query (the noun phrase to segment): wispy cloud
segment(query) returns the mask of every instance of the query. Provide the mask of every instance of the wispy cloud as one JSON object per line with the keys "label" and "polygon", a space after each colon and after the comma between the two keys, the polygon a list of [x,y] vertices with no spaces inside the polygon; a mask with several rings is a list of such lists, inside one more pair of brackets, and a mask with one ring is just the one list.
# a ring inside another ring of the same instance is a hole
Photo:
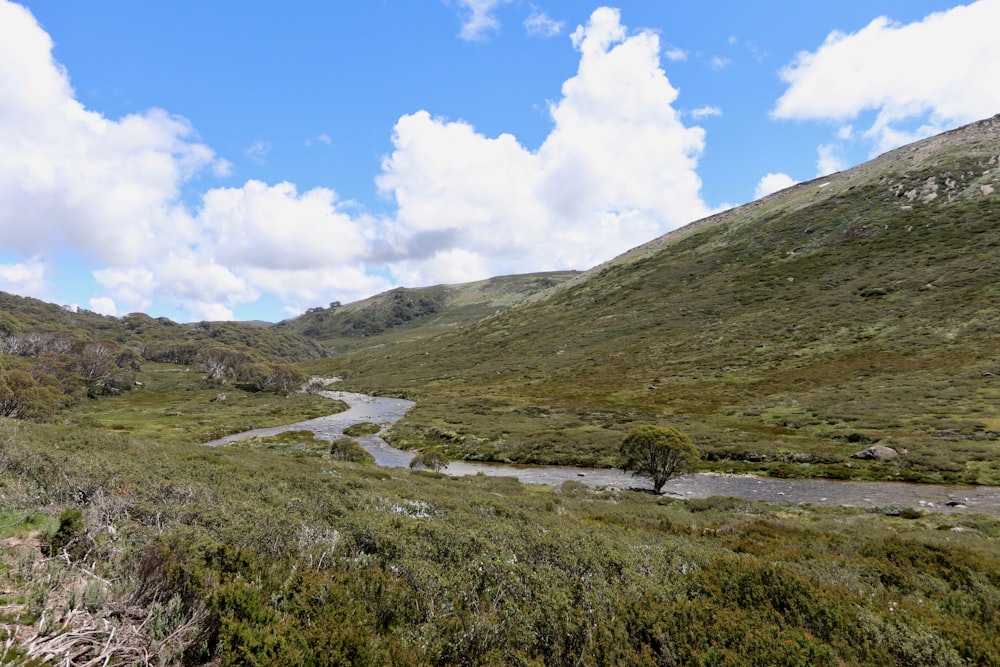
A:
{"label": "wispy cloud", "polygon": [[558,35],[564,30],[564,22],[555,20],[539,9],[533,7],[532,12],[524,22],[524,27],[529,35],[548,38]]}
{"label": "wispy cloud", "polygon": [[259,140],[244,150],[244,153],[249,159],[258,164],[266,164],[266,158],[271,149],[271,145],[268,141]]}
{"label": "wispy cloud", "polygon": [[675,46],[671,46],[664,51],[664,57],[673,62],[680,62],[688,59],[689,55],[685,50]]}
{"label": "wispy cloud", "polygon": [[325,133],[320,133],[305,140],[305,146],[310,147],[315,143],[321,143],[331,147],[333,143],[332,139],[329,134]]}
{"label": "wispy cloud", "polygon": [[501,6],[507,4],[512,0],[458,0],[458,4],[462,9],[464,16],[459,34],[461,38],[467,41],[480,41],[487,39],[488,35],[500,29],[500,23],[493,12]]}
{"label": "wispy cloud", "polygon": [[722,111],[719,107],[711,106],[705,106],[694,109],[690,112],[692,117],[697,120],[709,117],[714,117],[723,115]]}
{"label": "wispy cloud", "polygon": [[730,65],[732,61],[728,58],[716,55],[717,56],[712,56],[709,60],[709,65],[712,69],[717,70],[721,70],[726,68]]}

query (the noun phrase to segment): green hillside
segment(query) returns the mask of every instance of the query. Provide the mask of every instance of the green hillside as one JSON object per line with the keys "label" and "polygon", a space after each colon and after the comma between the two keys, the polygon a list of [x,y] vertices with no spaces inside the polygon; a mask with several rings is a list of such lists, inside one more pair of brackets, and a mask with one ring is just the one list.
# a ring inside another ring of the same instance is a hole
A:
{"label": "green hillside", "polygon": [[356,302],[345,304],[333,303],[328,308],[317,307],[296,318],[278,323],[272,328],[277,332],[294,332],[317,340],[341,352],[384,344],[388,341],[408,340],[439,335],[461,325],[472,323],[535,297],[575,276],[578,272],[566,271],[496,277],[470,283],[419,288],[399,288]]}
{"label": "green hillside", "polygon": [[[537,299],[447,334],[399,341],[318,362],[314,368],[344,376],[350,387],[414,397],[419,405],[393,432],[394,443],[406,447],[445,446],[450,455],[478,459],[613,465],[623,432],[640,422],[674,425],[692,434],[712,468],[736,471],[761,470],[781,475],[866,476],[897,479],[1000,482],[1000,406],[1000,164],[1000,116],[896,150],[851,170],[808,182],[686,227],[568,281]],[[852,462],[847,456],[876,441],[909,452],[891,464]]]}

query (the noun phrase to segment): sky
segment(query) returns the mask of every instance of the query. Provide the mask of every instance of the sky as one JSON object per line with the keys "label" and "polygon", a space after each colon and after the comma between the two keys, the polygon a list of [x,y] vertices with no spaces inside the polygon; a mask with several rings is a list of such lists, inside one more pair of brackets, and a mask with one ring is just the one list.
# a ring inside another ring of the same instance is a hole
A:
{"label": "sky", "polygon": [[399,286],[415,287],[537,271],[587,269],[694,220],[793,184],[845,169],[905,143],[1000,113],[1000,0],[842,0],[837,3],[634,0],[604,5],[573,0],[368,0],[223,3],[200,0],[0,0],[0,290],[112,316],[138,312],[180,320],[282,320],[333,301],[350,302]]}

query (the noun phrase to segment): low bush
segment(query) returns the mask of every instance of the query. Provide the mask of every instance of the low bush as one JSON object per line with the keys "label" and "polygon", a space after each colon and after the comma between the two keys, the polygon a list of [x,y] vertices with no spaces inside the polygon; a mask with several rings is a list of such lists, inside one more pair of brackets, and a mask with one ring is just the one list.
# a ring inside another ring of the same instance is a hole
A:
{"label": "low bush", "polygon": [[363,448],[355,439],[346,436],[338,438],[331,443],[329,452],[332,457],[337,460],[346,461],[357,463],[374,463],[374,457]]}

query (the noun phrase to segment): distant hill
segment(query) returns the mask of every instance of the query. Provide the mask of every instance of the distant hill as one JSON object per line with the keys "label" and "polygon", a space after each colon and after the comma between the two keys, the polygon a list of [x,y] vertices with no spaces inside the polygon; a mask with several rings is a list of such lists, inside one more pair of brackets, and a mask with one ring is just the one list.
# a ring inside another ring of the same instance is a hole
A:
{"label": "distant hill", "polygon": [[270,357],[288,362],[295,362],[318,358],[328,354],[328,350],[313,340],[290,331],[274,331],[269,325],[256,322],[203,322],[188,324],[179,324],[163,317],[154,318],[142,313],[134,313],[120,317],[107,316],[84,310],[76,310],[35,299],[0,292],[0,337],[13,333],[19,334],[38,333],[68,335],[76,339],[107,340],[136,347],[140,350],[157,347],[187,345],[196,346],[211,342],[223,345],[249,347]]}
{"label": "distant hill", "polygon": [[366,299],[344,305],[335,303],[326,308],[313,308],[301,316],[279,323],[273,327],[275,331],[299,333],[340,350],[369,347],[391,341],[437,335],[464,324],[470,324],[524,302],[576,276],[579,272],[565,271],[496,277],[469,283],[418,288],[397,288]]}
{"label": "distant hill", "polygon": [[691,433],[707,457],[734,471],[765,468],[776,474],[857,475],[859,464],[846,457],[864,444],[879,442],[909,453],[891,468],[869,470],[873,476],[1000,482],[1000,267],[1000,115],[896,150],[853,169],[811,181],[686,226],[560,284],[533,300],[436,335],[382,341],[382,348],[357,351],[319,364],[356,387],[417,397],[419,405],[392,433],[398,445],[443,444],[454,456],[527,462],[564,461],[609,465],[624,431],[639,423],[671,423]]}

